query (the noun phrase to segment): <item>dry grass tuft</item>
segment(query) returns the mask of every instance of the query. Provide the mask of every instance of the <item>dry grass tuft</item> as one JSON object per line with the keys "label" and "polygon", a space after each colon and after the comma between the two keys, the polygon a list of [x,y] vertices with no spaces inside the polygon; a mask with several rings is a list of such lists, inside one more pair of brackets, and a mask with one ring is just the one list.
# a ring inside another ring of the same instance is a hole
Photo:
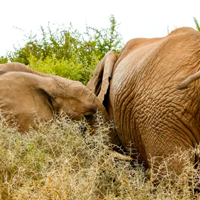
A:
{"label": "dry grass tuft", "polygon": [[[97,121],[95,134],[90,135],[91,128],[88,125],[86,133],[82,134],[79,127],[81,122],[74,122],[66,117],[61,117],[45,123],[39,123],[38,130],[31,130],[27,133],[23,134],[17,132],[16,128],[9,128],[4,118],[0,115],[0,199],[6,200],[9,199],[17,200],[26,199],[54,200],[64,199],[71,200],[91,200],[106,199],[106,200],[123,199],[190,199],[194,197],[200,198],[199,193],[195,194],[194,191],[200,183],[197,170],[188,161],[188,157],[200,153],[200,148],[186,152],[181,154],[182,158],[186,163],[183,171],[179,176],[169,172],[167,165],[171,158],[167,160],[157,167],[157,173],[153,170],[144,171],[144,169],[135,162],[134,167],[129,162],[115,159],[109,153],[108,139],[109,125],[104,123],[100,117]],[[159,170],[163,172],[157,185],[152,184],[157,177]],[[174,156],[176,160],[178,155]],[[181,157],[179,152],[178,158]]]}

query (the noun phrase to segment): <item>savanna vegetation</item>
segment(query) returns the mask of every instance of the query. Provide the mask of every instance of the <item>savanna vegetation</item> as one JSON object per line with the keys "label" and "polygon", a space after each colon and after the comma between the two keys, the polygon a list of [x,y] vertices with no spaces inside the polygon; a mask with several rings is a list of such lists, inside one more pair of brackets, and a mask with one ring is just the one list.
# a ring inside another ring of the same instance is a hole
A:
{"label": "savanna vegetation", "polygon": [[[66,199],[77,200],[81,199],[86,200],[96,200],[100,199],[113,200],[136,199],[140,200],[147,199],[200,199],[199,189],[200,183],[198,168],[195,169],[193,165],[189,162],[189,157],[200,156],[200,147],[184,152],[180,152],[177,148],[177,154],[161,163],[158,167],[155,163],[152,157],[153,168],[149,170],[145,170],[136,160],[130,162],[114,158],[108,149],[112,148],[109,143],[108,133],[112,125],[104,122],[101,116],[97,116],[95,133],[91,136],[91,129],[84,121],[80,122],[71,121],[67,116],[56,117],[48,122],[38,122],[38,130],[31,129],[28,133],[19,133],[16,127],[9,127],[4,117],[0,115],[0,199],[4,200],[17,199],[36,199],[47,200]],[[50,23],[47,28],[41,27],[41,35],[35,35],[31,34],[26,37],[26,42],[24,46],[16,47],[13,52],[7,52],[6,56],[0,56],[0,63],[5,63],[10,61],[23,63],[38,71],[53,74],[80,81],[86,84],[92,75],[95,66],[108,50],[113,50],[119,52],[123,45],[123,41],[118,29],[119,24],[115,20],[114,15],[109,18],[111,27],[99,29],[87,26],[85,33],[81,33],[70,25],[69,29],[59,25],[55,30]],[[168,170],[167,165],[174,159],[186,164],[183,170],[179,176]],[[80,129],[80,123],[84,123],[87,128],[86,132],[83,134]],[[198,30],[198,22],[195,18],[195,22]]]}
{"label": "savanna vegetation", "polygon": [[[111,125],[105,123],[101,117],[99,116],[96,122],[95,134],[91,135],[91,128],[87,125],[87,131],[83,134],[79,129],[80,122],[71,121],[68,117],[64,116],[58,117],[51,121],[39,123],[37,130],[31,130],[26,133],[19,133],[15,128],[9,128],[4,118],[0,115],[0,199],[5,200],[33,199],[48,200],[81,200],[95,200],[102,199],[111,200],[116,199],[120,200],[129,199],[133,200],[172,199],[187,199],[200,198],[199,194],[195,192],[198,188],[200,181],[198,175],[198,170],[190,163],[188,158],[196,154],[200,156],[200,148],[186,152],[179,153],[177,149],[177,154],[167,160],[159,165],[154,165],[152,169],[145,171],[141,165],[137,164],[137,161],[130,162],[116,159],[109,151],[110,146],[108,142],[108,133]],[[167,166],[173,158],[186,164],[182,173],[179,175],[174,174],[168,170]],[[159,176],[160,182],[156,184],[155,183]]]}

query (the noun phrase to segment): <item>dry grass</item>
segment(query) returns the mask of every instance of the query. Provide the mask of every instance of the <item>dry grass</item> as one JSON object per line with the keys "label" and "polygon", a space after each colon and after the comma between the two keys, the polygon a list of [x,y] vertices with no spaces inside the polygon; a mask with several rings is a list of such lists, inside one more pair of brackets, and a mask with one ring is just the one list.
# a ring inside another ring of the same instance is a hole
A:
{"label": "dry grass", "polygon": [[[74,200],[92,200],[105,199],[109,200],[126,199],[187,199],[191,199],[196,195],[197,200],[200,196],[194,193],[194,189],[199,183],[197,170],[188,162],[188,157],[194,155],[195,151],[186,152],[182,153],[182,158],[186,163],[185,167],[181,175],[176,175],[169,172],[166,167],[171,158],[157,167],[162,173],[159,184],[155,186],[152,182],[157,179],[157,174],[153,170],[145,171],[136,162],[134,167],[128,162],[115,159],[108,152],[108,137],[109,125],[104,124],[100,116],[97,121],[95,134],[91,136],[89,126],[84,136],[80,131],[78,122],[72,122],[69,118],[63,117],[58,118],[53,121],[45,123],[40,123],[38,130],[31,130],[25,134],[21,134],[14,128],[9,128],[6,124],[5,120],[0,115],[0,199],[6,200],[11,199],[15,200],[28,199],[53,200],[61,199]],[[199,154],[198,148],[195,153]],[[180,158],[180,152],[177,157]]]}

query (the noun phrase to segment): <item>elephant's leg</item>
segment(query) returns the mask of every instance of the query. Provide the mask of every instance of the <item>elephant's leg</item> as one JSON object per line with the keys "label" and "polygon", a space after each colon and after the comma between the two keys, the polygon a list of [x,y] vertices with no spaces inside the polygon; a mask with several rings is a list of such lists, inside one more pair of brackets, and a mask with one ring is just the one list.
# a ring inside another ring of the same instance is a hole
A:
{"label": "elephant's leg", "polygon": [[194,166],[195,160],[195,156],[193,152],[192,151],[192,145],[186,141],[185,141],[181,138],[177,137],[177,139],[173,138],[169,138],[169,134],[167,135],[166,138],[159,138],[159,137],[155,140],[145,145],[146,152],[148,152],[147,157],[148,162],[150,167],[153,169],[155,174],[156,172],[159,176],[163,174],[170,173],[180,174],[182,173],[185,166]]}
{"label": "elephant's leg", "polygon": [[113,128],[109,135],[110,139],[110,143],[113,147],[114,150],[120,153],[124,153],[125,149],[123,146],[121,141],[119,137],[115,128]]}

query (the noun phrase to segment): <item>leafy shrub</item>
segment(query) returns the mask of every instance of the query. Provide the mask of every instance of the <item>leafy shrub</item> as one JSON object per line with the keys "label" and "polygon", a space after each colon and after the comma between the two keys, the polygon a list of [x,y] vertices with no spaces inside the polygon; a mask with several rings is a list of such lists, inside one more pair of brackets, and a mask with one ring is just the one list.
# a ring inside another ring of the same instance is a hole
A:
{"label": "leafy shrub", "polygon": [[0,56],[0,64],[3,63],[7,63],[8,62],[8,58],[5,56]]}
{"label": "leafy shrub", "polygon": [[72,62],[69,60],[63,58],[58,60],[55,58],[47,56],[43,61],[42,57],[39,59],[38,59],[32,55],[30,55],[30,57],[28,59],[29,63],[29,67],[37,71],[38,71],[49,74],[58,75],[65,77],[69,79],[80,81],[86,84],[88,80],[86,78],[84,79],[86,73],[86,69],[83,68],[81,64],[77,62],[77,63]]}
{"label": "leafy shrub", "polygon": [[195,17],[193,18],[196,26],[196,28],[200,33],[200,26],[197,19]]}
{"label": "leafy shrub", "polygon": [[99,30],[95,28],[87,26],[86,31],[82,34],[77,30],[73,28],[71,23],[69,28],[65,28],[64,26],[56,25],[58,27],[52,27],[49,23],[46,30],[41,26],[40,34],[36,35],[31,33],[27,35],[25,40],[26,42],[24,46],[20,47],[14,47],[14,52],[8,52],[5,57],[0,57],[0,63],[5,63],[9,61],[23,63],[30,66],[31,68],[41,70],[41,72],[50,73],[76,80],[80,81],[86,84],[91,77],[95,66],[104,56],[109,50],[113,50],[119,52],[123,44],[121,36],[117,30],[119,25],[116,21],[112,14],[109,19],[110,21],[110,28],[103,28]]}

